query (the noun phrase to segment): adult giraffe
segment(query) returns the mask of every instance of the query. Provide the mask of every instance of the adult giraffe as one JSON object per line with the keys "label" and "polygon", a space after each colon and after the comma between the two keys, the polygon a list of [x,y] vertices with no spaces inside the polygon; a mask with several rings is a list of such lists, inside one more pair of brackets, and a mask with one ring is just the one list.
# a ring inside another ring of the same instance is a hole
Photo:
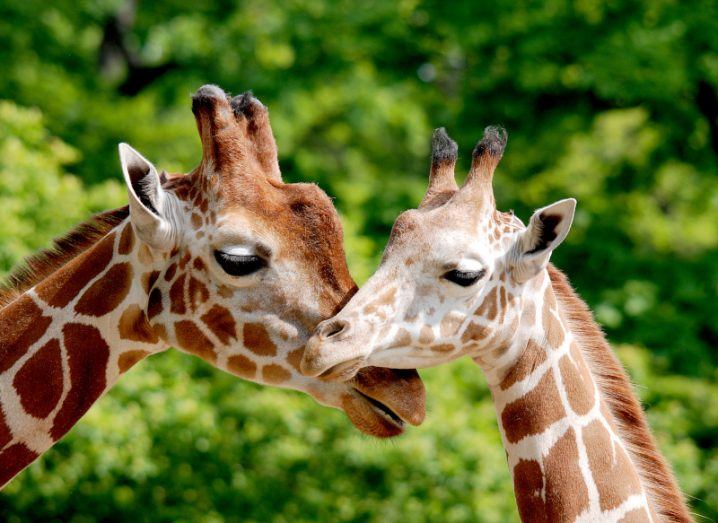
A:
{"label": "adult giraffe", "polygon": [[505,148],[506,134],[502,129],[488,128],[474,151],[471,170],[463,187],[458,189],[454,177],[457,147],[441,128],[434,135],[429,187],[419,209],[407,211],[397,219],[379,269],[336,317],[320,324],[305,353],[301,368],[308,375],[345,379],[366,365],[412,368],[433,366],[468,354],[483,368],[494,400],[511,473],[520,517],[525,521],[691,521],[690,515],[668,465],[660,454],[629,381],[585,303],[575,293],[564,275],[549,263],[550,254],[568,234],[576,203],[573,199],[563,200],[536,211],[526,228],[513,214],[497,211],[492,188],[492,176]]}
{"label": "adult giraffe", "polygon": [[114,382],[139,360],[173,346],[200,357],[219,368],[248,380],[306,391],[323,404],[343,409],[358,428],[371,435],[389,437],[403,432],[403,420],[416,425],[424,419],[423,385],[415,372],[370,369],[351,383],[329,383],[302,376],[297,370],[306,339],[319,321],[330,316],[357,289],[346,268],[339,218],[328,197],[313,184],[284,184],[281,180],[276,147],[265,107],[249,93],[230,99],[220,88],[211,85],[200,88],[191,100],[204,152],[199,166],[187,175],[166,176],[125,143],[120,145],[120,158],[129,196],[129,206],[102,214],[57,241],[53,250],[29,258],[25,268],[12,275],[0,296],[0,487],[61,438]]}

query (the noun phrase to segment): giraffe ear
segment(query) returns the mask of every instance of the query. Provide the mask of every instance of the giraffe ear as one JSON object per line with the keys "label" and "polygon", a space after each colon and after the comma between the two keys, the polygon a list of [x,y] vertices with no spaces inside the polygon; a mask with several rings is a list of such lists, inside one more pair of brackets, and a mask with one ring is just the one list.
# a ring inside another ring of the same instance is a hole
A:
{"label": "giraffe ear", "polygon": [[576,200],[570,197],[537,210],[532,216],[526,230],[521,235],[514,246],[514,261],[511,266],[513,276],[519,283],[524,282],[540,273],[547,265],[554,249],[560,245],[569,232],[575,212]]}
{"label": "giraffe ear", "polygon": [[119,154],[124,177],[128,190],[130,214],[130,219],[139,238],[153,248],[160,250],[170,250],[173,246],[173,229],[168,216],[169,198],[161,186],[161,178],[153,164],[146,159],[138,152],[126,143],[119,143]]}

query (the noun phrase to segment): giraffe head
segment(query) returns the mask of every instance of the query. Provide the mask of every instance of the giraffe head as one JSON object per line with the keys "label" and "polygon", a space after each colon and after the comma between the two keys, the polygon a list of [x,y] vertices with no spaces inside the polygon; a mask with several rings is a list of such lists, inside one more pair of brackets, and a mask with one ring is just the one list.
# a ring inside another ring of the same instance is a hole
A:
{"label": "giraffe head", "polygon": [[129,194],[130,222],[121,233],[120,248],[137,251],[138,259],[146,265],[142,278],[148,295],[147,318],[151,331],[168,344],[195,355],[224,370],[252,381],[306,391],[324,404],[343,409],[360,430],[376,436],[392,436],[403,432],[403,421],[418,425],[424,416],[423,385],[415,372],[367,369],[349,383],[332,383],[302,376],[298,369],[307,338],[321,320],[328,318],[357,290],[345,262],[339,218],[328,196],[314,184],[284,184],[281,179],[276,146],[265,107],[249,93],[231,98],[215,85],[202,86],[193,97],[192,107],[202,143],[202,160],[190,174],[171,176],[162,173],[127,144],[120,144],[121,163]]}
{"label": "giraffe head", "polygon": [[572,199],[563,200],[535,211],[527,227],[512,213],[501,212],[496,209],[492,186],[493,174],[507,143],[504,129],[489,127],[473,151],[471,169],[464,185],[460,189],[453,178],[458,148],[442,129],[436,130],[432,143],[432,160],[428,190],[418,209],[406,211],[396,220],[378,270],[337,315],[319,325],[304,354],[302,369],[306,375],[340,379],[367,365],[409,369],[431,366],[466,355],[481,358],[506,348],[516,334],[520,319],[538,276],[545,272],[551,253],[566,237],[572,221],[576,202]]}

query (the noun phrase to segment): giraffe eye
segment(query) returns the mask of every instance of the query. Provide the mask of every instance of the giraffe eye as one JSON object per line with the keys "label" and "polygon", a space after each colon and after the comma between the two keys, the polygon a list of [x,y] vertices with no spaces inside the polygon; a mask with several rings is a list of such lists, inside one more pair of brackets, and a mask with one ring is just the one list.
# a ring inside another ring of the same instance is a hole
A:
{"label": "giraffe eye", "polygon": [[466,287],[471,286],[484,276],[487,270],[483,269],[481,270],[468,271],[458,270],[450,270],[443,275],[443,278],[461,286]]}
{"label": "giraffe eye", "polygon": [[230,254],[219,250],[215,250],[214,255],[215,259],[225,272],[232,276],[246,276],[256,272],[261,269],[267,266],[266,260],[260,256],[243,254]]}

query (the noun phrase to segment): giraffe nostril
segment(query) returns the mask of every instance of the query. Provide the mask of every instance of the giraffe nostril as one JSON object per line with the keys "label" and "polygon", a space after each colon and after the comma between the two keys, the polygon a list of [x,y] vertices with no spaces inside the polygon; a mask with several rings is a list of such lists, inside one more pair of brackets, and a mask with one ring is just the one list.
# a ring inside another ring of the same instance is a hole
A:
{"label": "giraffe nostril", "polygon": [[319,334],[321,339],[325,340],[331,338],[335,338],[343,333],[347,333],[349,329],[349,322],[345,320],[330,320],[323,325],[320,330]]}

